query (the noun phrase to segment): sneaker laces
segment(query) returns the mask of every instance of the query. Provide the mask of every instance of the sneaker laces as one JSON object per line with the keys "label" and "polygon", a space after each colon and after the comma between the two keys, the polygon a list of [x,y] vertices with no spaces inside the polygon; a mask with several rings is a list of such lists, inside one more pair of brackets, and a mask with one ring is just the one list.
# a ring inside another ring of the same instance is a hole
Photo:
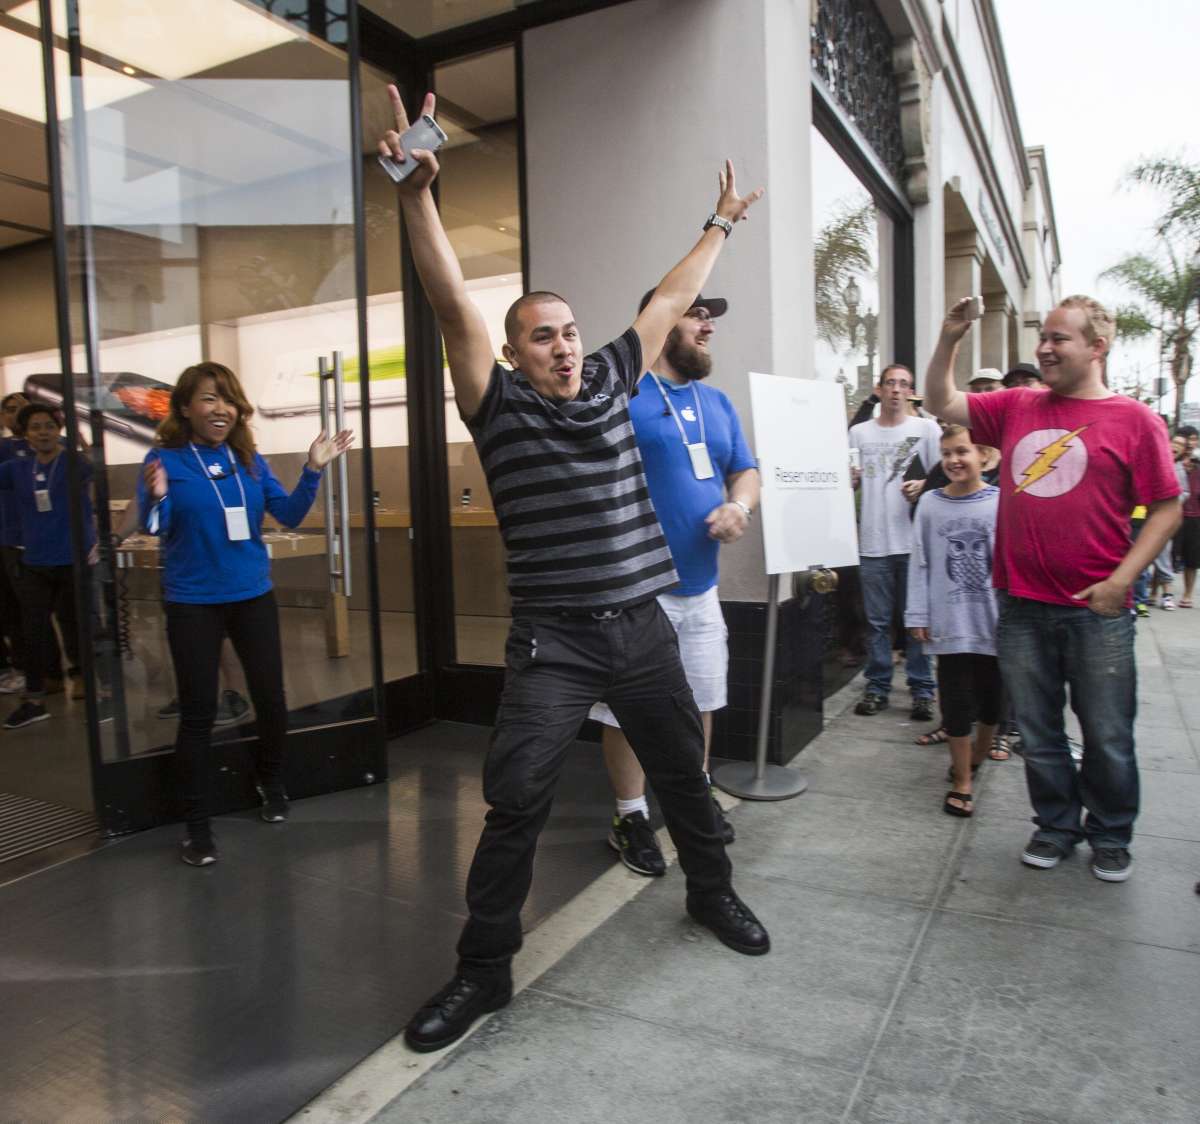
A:
{"label": "sneaker laces", "polygon": [[630,814],[622,818],[621,828],[627,836],[629,845],[639,849],[657,846],[656,839],[647,819],[641,812]]}

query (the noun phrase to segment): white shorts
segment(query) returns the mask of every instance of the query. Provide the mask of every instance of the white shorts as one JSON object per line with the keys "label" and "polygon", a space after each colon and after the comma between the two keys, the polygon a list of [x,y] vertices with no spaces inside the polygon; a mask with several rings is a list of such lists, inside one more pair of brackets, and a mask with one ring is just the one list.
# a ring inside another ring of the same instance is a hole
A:
{"label": "white shorts", "polygon": [[[661,594],[656,598],[677,632],[684,672],[694,695],[698,710],[703,713],[717,710],[727,706],[728,645],[727,632],[717,588],[713,587],[704,593],[696,596]],[[589,718],[618,729],[619,724],[608,706],[600,701],[591,708]]]}

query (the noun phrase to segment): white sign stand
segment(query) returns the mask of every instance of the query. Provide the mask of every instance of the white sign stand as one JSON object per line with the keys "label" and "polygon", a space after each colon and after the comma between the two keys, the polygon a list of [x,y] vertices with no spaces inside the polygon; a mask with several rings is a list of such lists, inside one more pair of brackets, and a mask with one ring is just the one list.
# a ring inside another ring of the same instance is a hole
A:
{"label": "white sign stand", "polygon": [[844,397],[841,385],[751,372],[749,376],[754,429],[762,482],[761,513],[769,587],[760,710],[755,761],[729,763],[714,771],[713,780],[722,790],[745,799],[780,800],[801,794],[809,784],[799,771],[766,763],[775,661],[780,574],[822,567],[858,565],[858,554]]}

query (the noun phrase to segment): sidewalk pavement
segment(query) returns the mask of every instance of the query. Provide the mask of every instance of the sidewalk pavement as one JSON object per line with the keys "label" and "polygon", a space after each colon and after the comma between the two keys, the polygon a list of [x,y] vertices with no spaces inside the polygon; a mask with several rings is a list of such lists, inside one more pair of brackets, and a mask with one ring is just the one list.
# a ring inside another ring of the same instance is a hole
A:
{"label": "sidewalk pavement", "polygon": [[774,948],[767,957],[747,958],[728,951],[683,915],[683,878],[676,866],[661,880],[645,880],[618,867],[531,935],[517,964],[520,990],[513,1003],[443,1054],[419,1056],[392,1042],[298,1115],[296,1120],[428,1124],[585,1124],[633,1117],[661,1124],[854,1122],[888,1124],[1193,1124],[1200,1119],[1200,905],[1200,712],[1200,613],[1156,611],[1138,626],[1141,711],[1138,726],[1143,799],[1130,881],[1111,885],[1091,876],[1086,847],[1053,871],[1031,870],[1018,860],[1031,829],[1021,761],[988,764],[980,771],[975,817],[959,821],[940,812],[948,760],[944,747],[917,748],[906,693],[893,691],[893,707],[873,718],[852,715],[861,680],[827,703],[827,729],[796,761],[811,783],[799,799],[733,808],[735,887],[770,929]]}

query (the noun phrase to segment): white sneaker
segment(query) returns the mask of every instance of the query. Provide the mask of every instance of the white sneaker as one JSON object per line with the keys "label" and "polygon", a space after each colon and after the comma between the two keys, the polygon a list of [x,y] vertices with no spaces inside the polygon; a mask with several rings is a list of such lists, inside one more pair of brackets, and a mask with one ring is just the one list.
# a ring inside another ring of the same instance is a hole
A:
{"label": "white sneaker", "polygon": [[1169,594],[1163,594],[1161,598],[1161,608],[1165,611],[1172,611],[1176,609],[1176,604],[1173,595]]}
{"label": "white sneaker", "polygon": [[25,676],[13,669],[9,669],[0,675],[0,694],[22,693],[25,687]]}

